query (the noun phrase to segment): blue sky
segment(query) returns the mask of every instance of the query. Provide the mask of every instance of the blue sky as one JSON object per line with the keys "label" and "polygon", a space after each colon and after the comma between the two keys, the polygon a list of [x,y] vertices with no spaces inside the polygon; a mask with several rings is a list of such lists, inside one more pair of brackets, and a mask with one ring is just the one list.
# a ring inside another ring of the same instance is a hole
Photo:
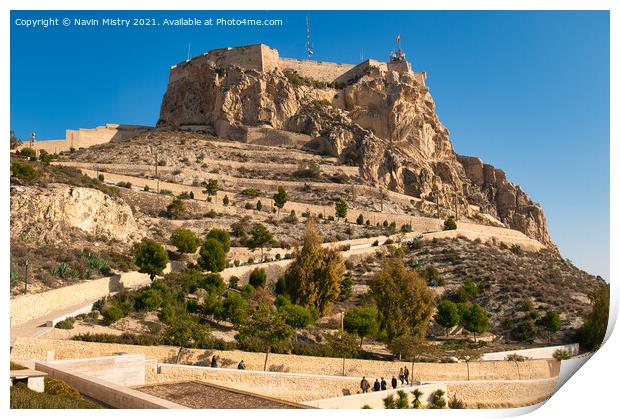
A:
{"label": "blue sky", "polygon": [[[155,125],[170,66],[185,59],[189,44],[193,56],[214,48],[263,42],[279,50],[282,56],[304,58],[307,14],[311,17],[313,46],[316,60],[355,63],[363,57],[386,60],[399,32],[403,48],[416,70],[428,72],[428,84],[442,122],[449,128],[456,152],[476,156],[506,171],[509,180],[517,183],[544,208],[552,237],[563,255],[588,272],[609,278],[609,12],[574,11],[494,12],[194,12],[116,12],[96,12],[11,12],[11,91],[10,95],[11,127],[24,139],[34,129],[39,139],[62,139],[66,128],[92,127],[106,122]],[[193,17],[214,18],[283,19],[282,27],[219,26],[209,27],[52,27],[36,29],[15,26],[16,18],[155,18],[159,23],[165,18]]]}

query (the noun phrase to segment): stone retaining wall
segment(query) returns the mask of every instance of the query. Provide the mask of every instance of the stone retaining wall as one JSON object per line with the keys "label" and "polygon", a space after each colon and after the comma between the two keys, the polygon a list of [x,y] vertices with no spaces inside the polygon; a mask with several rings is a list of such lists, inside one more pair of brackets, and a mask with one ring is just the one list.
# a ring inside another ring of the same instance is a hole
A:
{"label": "stone retaining wall", "polygon": [[[530,380],[557,377],[559,373],[560,363],[554,360],[529,360],[521,362],[499,361],[489,361],[462,363],[415,363],[412,367],[411,363],[355,359],[346,359],[345,364],[345,374],[350,377],[366,376],[370,378],[390,377],[398,372],[401,367],[408,366],[415,379],[423,382],[432,381],[502,380]],[[15,338],[11,358],[17,360],[22,359],[47,360],[47,351],[55,351],[55,359],[89,358],[114,355],[120,352],[135,354],[144,354],[147,359],[156,359],[164,363],[175,363],[180,348],[167,346],[145,346],[98,343],[63,340]],[[342,375],[343,365],[342,359],[280,354],[270,354],[268,368],[286,372],[338,376]],[[244,360],[248,370],[263,371],[265,354],[239,351],[229,351],[185,349],[180,359],[180,363],[208,365],[213,354],[217,356],[221,367],[235,369],[240,360]]]}
{"label": "stone retaining wall", "polygon": [[546,379],[526,381],[476,382],[476,381],[453,383],[447,383],[449,398],[454,396],[463,401],[468,408],[509,408],[526,406],[536,404],[544,401],[551,397],[555,391],[557,386],[557,378]]}
{"label": "stone retaining wall", "polygon": [[19,326],[31,321],[66,308],[91,303],[96,300],[111,293],[120,291],[125,288],[141,287],[150,283],[149,275],[134,271],[116,275],[82,282],[72,285],[35,294],[28,294],[12,298],[10,302],[11,308],[11,327]]}

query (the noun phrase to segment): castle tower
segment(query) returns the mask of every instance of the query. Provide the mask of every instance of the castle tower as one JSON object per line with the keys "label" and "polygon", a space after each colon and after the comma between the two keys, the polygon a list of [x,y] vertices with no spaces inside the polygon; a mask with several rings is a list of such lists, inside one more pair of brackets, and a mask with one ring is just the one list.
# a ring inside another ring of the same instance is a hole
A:
{"label": "castle tower", "polygon": [[397,44],[397,48],[395,52],[393,50],[390,54],[390,59],[388,63],[388,70],[397,72],[402,73],[411,72],[412,70],[411,64],[406,60],[406,57],[401,47],[400,42],[400,33],[396,38]]}

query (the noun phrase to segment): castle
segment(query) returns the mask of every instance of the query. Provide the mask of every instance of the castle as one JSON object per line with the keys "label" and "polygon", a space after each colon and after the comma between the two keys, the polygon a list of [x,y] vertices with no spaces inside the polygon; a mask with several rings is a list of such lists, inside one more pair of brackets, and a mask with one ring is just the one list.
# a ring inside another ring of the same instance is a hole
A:
{"label": "castle", "polygon": [[278,69],[282,71],[294,71],[302,76],[328,83],[346,83],[363,75],[369,66],[379,67],[387,71],[395,71],[401,73],[411,73],[420,84],[425,84],[426,72],[414,72],[409,62],[405,60],[392,60],[388,63],[370,59],[358,64],[344,64],[287,58],[281,57],[277,50],[264,44],[255,44],[244,46],[215,49],[203,54],[192,58],[171,67],[169,79],[169,84],[186,77],[194,71],[193,66],[210,63],[219,67],[231,65],[263,72],[268,72]]}

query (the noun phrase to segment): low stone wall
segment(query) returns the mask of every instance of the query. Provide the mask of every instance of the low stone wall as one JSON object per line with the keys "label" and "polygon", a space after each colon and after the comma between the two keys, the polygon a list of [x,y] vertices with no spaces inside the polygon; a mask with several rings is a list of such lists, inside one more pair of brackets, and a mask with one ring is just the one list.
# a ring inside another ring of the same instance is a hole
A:
{"label": "low stone wall", "polygon": [[412,392],[417,389],[422,392],[420,400],[424,408],[431,402],[431,398],[434,392],[441,389],[447,396],[448,390],[446,384],[422,384],[424,385],[410,386],[377,392],[372,392],[347,396],[316,400],[305,402],[305,404],[318,408],[327,409],[360,409],[366,406],[373,409],[385,409],[383,399],[392,395],[396,399],[398,399],[398,392],[404,390],[408,396],[409,406],[413,400]]}
{"label": "low stone wall", "polygon": [[45,372],[52,378],[58,379],[63,381],[75,388],[82,394],[112,407],[123,409],[184,409],[184,406],[153,396],[97,378],[88,375],[83,373],[64,369],[61,367],[52,363],[44,362],[35,362],[36,370]]}
{"label": "low stone wall", "polygon": [[132,288],[139,287],[149,284],[150,280],[148,275],[134,271],[108,277],[86,281],[80,283],[35,294],[22,295],[11,299],[11,327],[19,326],[49,314],[52,321],[55,317],[53,313],[66,308],[77,307],[81,304],[85,305],[111,293],[120,291],[125,288]]}
{"label": "low stone wall", "polygon": [[[489,361],[462,363],[412,363],[355,359],[346,359],[344,369],[346,376],[375,378],[390,377],[398,372],[401,367],[407,366],[416,380],[424,382],[435,381],[500,380],[527,380],[557,377],[560,369],[560,362],[553,360],[529,360],[521,362],[501,361]],[[179,352],[179,348],[167,346],[144,346],[44,339],[16,338],[13,344],[11,359],[46,360],[48,351],[55,351],[55,359],[89,358],[114,355],[120,352],[135,354],[144,354],[147,359],[155,359],[165,363],[175,363]],[[343,359],[280,354],[270,354],[267,368],[294,373],[341,376],[343,371]],[[235,369],[240,360],[244,360],[248,370],[263,371],[265,354],[252,352],[185,349],[180,359],[180,363],[208,365],[212,356],[216,355],[221,367]]]}
{"label": "low stone wall", "polygon": [[463,401],[468,408],[508,408],[521,407],[536,404],[544,401],[551,397],[556,390],[557,382],[557,378],[521,381],[502,381],[498,382],[488,381],[483,381],[455,382],[447,383],[449,397],[455,397]]}
{"label": "low stone wall", "polygon": [[558,350],[565,350],[572,356],[579,355],[579,346],[578,342],[573,344],[561,345],[537,348],[525,349],[510,351],[487,353],[482,355],[481,359],[486,361],[493,360],[505,360],[506,356],[514,354],[523,356],[532,359],[554,359],[553,354]]}
{"label": "low stone wall", "polygon": [[148,374],[147,379],[148,384],[188,381],[192,380],[210,383],[284,400],[298,402],[354,394],[359,390],[359,379],[351,377],[335,377],[316,375],[283,373],[217,368],[188,366],[165,364],[159,364],[159,374]]}
{"label": "low stone wall", "polygon": [[145,384],[145,379],[146,363],[144,354],[129,354],[123,355],[92,358],[49,361],[45,364],[67,371],[80,373],[123,386],[135,386]]}

